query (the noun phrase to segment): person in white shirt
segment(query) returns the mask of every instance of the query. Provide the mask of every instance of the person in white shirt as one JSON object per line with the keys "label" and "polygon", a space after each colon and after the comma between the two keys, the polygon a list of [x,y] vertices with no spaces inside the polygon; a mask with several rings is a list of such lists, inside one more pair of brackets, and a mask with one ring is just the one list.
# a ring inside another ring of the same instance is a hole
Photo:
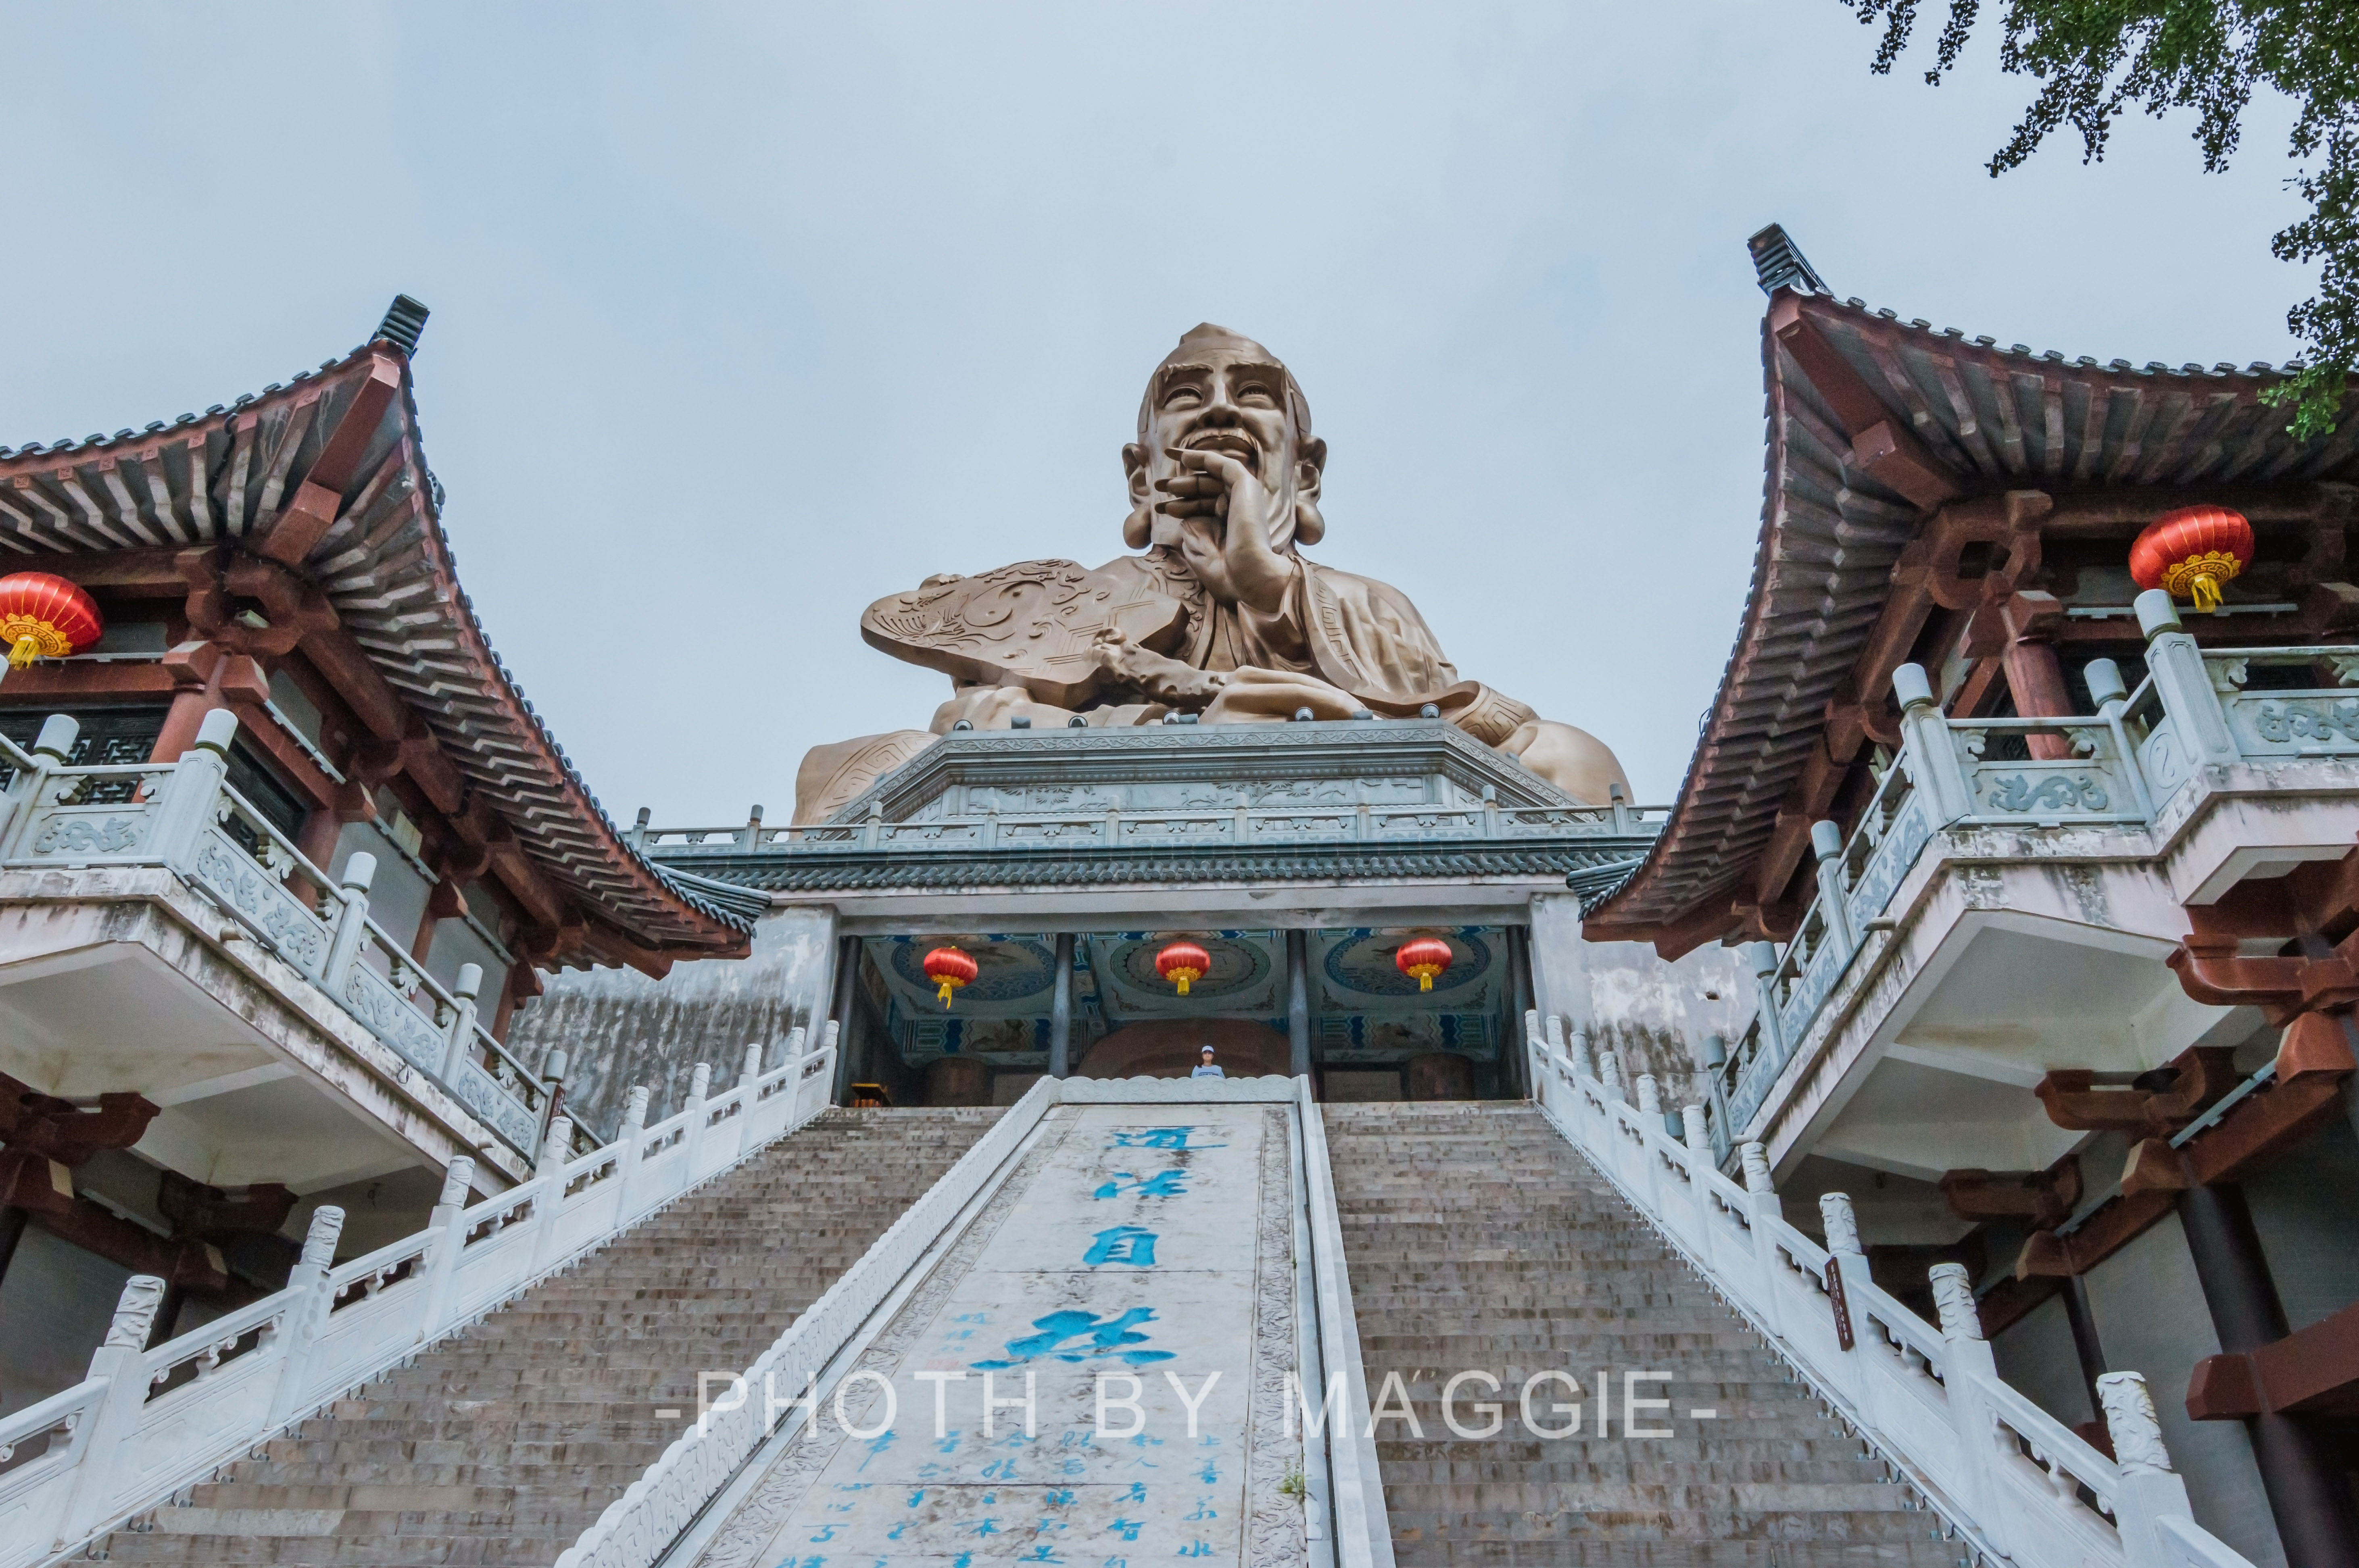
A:
{"label": "person in white shirt", "polygon": [[1201,1060],[1191,1073],[1191,1078],[1224,1078],[1225,1075],[1221,1067],[1214,1063],[1214,1047],[1208,1044],[1201,1047]]}

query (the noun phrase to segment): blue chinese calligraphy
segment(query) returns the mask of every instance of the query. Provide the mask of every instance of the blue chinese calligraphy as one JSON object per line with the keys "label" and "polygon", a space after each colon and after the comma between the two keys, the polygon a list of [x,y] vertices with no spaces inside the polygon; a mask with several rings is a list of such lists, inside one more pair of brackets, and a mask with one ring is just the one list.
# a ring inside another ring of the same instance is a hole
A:
{"label": "blue chinese calligraphy", "polygon": [[1134,1331],[1135,1326],[1154,1320],[1154,1309],[1137,1306],[1101,1322],[1093,1313],[1067,1308],[1033,1321],[1033,1326],[1041,1332],[1007,1341],[1006,1358],[973,1362],[974,1368],[990,1370],[1007,1369],[1044,1355],[1072,1364],[1099,1357],[1109,1357],[1134,1367],[1174,1358],[1170,1352],[1126,1348],[1146,1344],[1150,1336]]}
{"label": "blue chinese calligraphy", "polygon": [[1140,1129],[1113,1130],[1108,1149],[1138,1148],[1190,1152],[1228,1147],[1226,1143],[1190,1144],[1190,1136],[1205,1129],[1192,1126],[1177,1126]]}
{"label": "blue chinese calligraphy", "polygon": [[1149,1177],[1141,1177],[1130,1172],[1116,1172],[1114,1179],[1100,1185],[1093,1193],[1093,1198],[1101,1200],[1120,1196],[1156,1197],[1170,1197],[1187,1195],[1182,1184],[1189,1173],[1183,1169],[1171,1169]]}
{"label": "blue chinese calligraphy", "polygon": [[1133,1226],[1120,1226],[1098,1232],[1083,1258],[1083,1265],[1093,1268],[1111,1262],[1143,1268],[1154,1267],[1156,1260],[1155,1250],[1159,1233]]}

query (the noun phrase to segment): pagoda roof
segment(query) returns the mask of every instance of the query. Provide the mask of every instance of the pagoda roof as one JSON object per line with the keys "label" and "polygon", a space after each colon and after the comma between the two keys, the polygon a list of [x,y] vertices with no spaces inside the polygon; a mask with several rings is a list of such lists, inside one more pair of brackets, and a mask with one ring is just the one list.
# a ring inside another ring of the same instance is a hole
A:
{"label": "pagoda roof", "polygon": [[1780,827],[1781,808],[1819,749],[1835,708],[1885,694],[1865,692],[1859,667],[1884,615],[1903,556],[1951,504],[2002,508],[2010,492],[2040,491],[2089,523],[2117,527],[2201,499],[2238,505],[2258,521],[2310,515],[2317,484],[2359,482],[2359,416],[2350,405],[2330,438],[2298,443],[2288,432],[2288,413],[2260,399],[2291,374],[2270,366],[2135,364],[2008,346],[1823,294],[1803,263],[1774,279],[1762,334],[1767,431],[1765,493],[1752,578],[1736,639],[1668,823],[1644,860],[1621,883],[1590,899],[1587,929],[1597,937],[1652,940],[1671,954],[1733,934],[1743,923],[1743,891]]}
{"label": "pagoda roof", "polygon": [[562,966],[627,961],[659,967],[668,959],[742,952],[753,920],[745,900],[656,865],[625,841],[495,649],[460,580],[440,519],[443,492],[425,460],[408,357],[425,310],[403,298],[370,341],[282,384],[139,429],[0,450],[0,546],[18,565],[103,582],[106,570],[76,572],[78,556],[142,557],[146,566],[187,573],[215,546],[231,544],[281,565],[318,590],[368,670],[408,709],[465,782],[466,811],[488,810],[571,907],[545,944],[543,962]]}

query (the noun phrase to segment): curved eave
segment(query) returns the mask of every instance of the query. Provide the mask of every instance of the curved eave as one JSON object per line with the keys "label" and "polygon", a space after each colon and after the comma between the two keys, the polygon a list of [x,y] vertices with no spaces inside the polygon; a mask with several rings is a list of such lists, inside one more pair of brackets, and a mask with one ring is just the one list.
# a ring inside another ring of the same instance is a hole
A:
{"label": "curved eave", "polygon": [[1764,505],[1752,579],[1737,637],[1670,816],[1648,856],[1619,888],[1592,903],[1586,929],[1600,938],[1651,940],[1676,951],[1726,935],[1742,923],[1737,899],[1777,827],[1777,813],[1823,732],[1829,703],[1843,687],[1885,605],[1896,560],[1933,515],[1853,468],[1851,442],[1829,402],[1773,330],[1782,303],[1790,307],[1967,497],[2034,488],[2060,495],[2116,489],[2288,485],[2359,480],[2359,421],[2350,403],[2335,435],[2299,444],[2286,432],[2287,414],[2261,402],[2261,394],[2285,378],[2270,366],[2134,366],[1998,345],[1847,301],[1779,289],[1763,326],[1767,433]]}
{"label": "curved eave", "polygon": [[[310,486],[333,517],[299,562],[375,671],[422,720],[477,799],[506,826],[542,876],[575,906],[585,925],[561,935],[550,964],[612,963],[617,944],[600,942],[588,922],[611,926],[629,947],[672,958],[743,952],[752,920],[736,903],[670,877],[625,843],[492,647],[462,587],[440,519],[440,489],[424,460],[408,358],[381,339],[253,397],[112,436],[0,451],[0,547],[33,568],[46,557],[261,543],[302,505],[307,482],[325,460],[331,485]],[[373,402],[378,413],[347,432],[345,416]]]}

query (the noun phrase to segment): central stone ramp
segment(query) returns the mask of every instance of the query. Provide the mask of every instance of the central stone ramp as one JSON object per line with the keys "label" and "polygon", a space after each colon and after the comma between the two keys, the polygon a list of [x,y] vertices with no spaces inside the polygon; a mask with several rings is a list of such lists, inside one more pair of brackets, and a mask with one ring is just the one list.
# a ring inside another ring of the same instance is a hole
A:
{"label": "central stone ramp", "polygon": [[[1376,1448],[1398,1564],[1518,1563],[1630,1568],[1956,1567],[1966,1553],[1792,1373],[1528,1104],[1447,1102],[1322,1107],[1371,1403],[1380,1413]],[[1462,1383],[1454,1406],[1460,1425],[1480,1433],[1489,1422],[1476,1400],[1503,1406],[1497,1434],[1462,1439],[1444,1425],[1441,1391],[1462,1368],[1489,1372],[1502,1387]],[[1517,1409],[1527,1379],[1549,1369],[1570,1372],[1581,1391],[1551,1379],[1534,1387],[1530,1407],[1538,1425],[1578,1434],[1536,1437]],[[1393,1376],[1425,1435],[1380,1412],[1402,1408]],[[1596,1397],[1601,1373],[1612,1389],[1602,1421]]]}
{"label": "central stone ramp", "polygon": [[1305,1561],[1300,1438],[1288,1429],[1285,1399],[1296,1348],[1291,1108],[1285,1103],[1066,1103],[1049,1108],[999,1184],[926,1265],[905,1300],[882,1311],[855,1364],[833,1389],[821,1385],[818,1420],[782,1437],[699,1556],[699,1568],[867,1568],[879,1564],[976,1568],[1000,1563],[1136,1564],[1174,1560],[1272,1568]]}
{"label": "central stone ramp", "polygon": [[265,1454],[109,1538],[102,1552],[115,1563],[534,1564],[546,1568],[696,1418],[699,1370],[736,1371],[755,1359],[1002,1114],[980,1109],[832,1109],[496,1312],[266,1445]]}

